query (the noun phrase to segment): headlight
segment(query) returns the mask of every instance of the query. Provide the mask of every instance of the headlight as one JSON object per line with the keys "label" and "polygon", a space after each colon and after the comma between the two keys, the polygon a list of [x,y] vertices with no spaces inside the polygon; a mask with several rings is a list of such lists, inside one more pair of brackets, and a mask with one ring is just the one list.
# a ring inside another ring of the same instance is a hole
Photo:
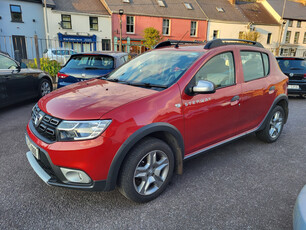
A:
{"label": "headlight", "polygon": [[111,122],[111,120],[96,120],[92,121],[62,121],[58,127],[57,128],[58,133],[59,141],[64,141],[83,140],[92,139],[97,137],[98,136],[108,127]]}

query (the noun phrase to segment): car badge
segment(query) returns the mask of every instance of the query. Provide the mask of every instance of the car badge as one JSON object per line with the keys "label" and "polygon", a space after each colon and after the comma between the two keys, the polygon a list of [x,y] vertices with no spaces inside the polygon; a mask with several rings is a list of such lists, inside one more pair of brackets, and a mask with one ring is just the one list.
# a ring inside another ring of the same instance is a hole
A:
{"label": "car badge", "polygon": [[39,113],[35,116],[34,123],[36,127],[38,127],[43,117],[43,115]]}
{"label": "car badge", "polygon": [[84,73],[80,76],[85,77],[86,77],[86,73],[85,75]]}
{"label": "car badge", "polygon": [[294,77],[292,76],[295,74],[291,73],[289,75],[290,77]]}

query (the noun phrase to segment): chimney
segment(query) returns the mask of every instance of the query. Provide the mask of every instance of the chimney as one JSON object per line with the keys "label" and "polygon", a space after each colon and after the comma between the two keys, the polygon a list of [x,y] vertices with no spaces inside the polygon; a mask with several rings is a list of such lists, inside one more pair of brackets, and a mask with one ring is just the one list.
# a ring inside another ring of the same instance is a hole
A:
{"label": "chimney", "polygon": [[236,0],[229,0],[229,2],[233,5],[235,5]]}

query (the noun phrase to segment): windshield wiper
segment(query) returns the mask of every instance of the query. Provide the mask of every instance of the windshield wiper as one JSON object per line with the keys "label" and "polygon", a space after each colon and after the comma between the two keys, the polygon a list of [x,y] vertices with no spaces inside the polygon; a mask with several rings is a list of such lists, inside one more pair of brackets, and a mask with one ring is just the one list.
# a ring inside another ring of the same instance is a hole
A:
{"label": "windshield wiper", "polygon": [[141,83],[141,82],[139,83],[129,82],[129,85],[136,86],[144,87],[149,88],[168,88],[168,86],[164,85],[155,84],[147,83]]}
{"label": "windshield wiper", "polygon": [[116,79],[112,79],[106,78],[105,80],[113,82],[118,82],[120,80]]}

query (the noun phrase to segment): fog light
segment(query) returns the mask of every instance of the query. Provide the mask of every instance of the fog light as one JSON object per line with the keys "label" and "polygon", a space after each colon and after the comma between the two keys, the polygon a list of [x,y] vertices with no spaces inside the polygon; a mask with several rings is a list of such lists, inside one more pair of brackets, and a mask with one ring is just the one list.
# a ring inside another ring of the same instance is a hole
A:
{"label": "fog light", "polygon": [[66,168],[60,168],[62,172],[65,177],[69,182],[80,183],[89,183],[91,182],[91,178],[84,172],[79,170],[70,169]]}

